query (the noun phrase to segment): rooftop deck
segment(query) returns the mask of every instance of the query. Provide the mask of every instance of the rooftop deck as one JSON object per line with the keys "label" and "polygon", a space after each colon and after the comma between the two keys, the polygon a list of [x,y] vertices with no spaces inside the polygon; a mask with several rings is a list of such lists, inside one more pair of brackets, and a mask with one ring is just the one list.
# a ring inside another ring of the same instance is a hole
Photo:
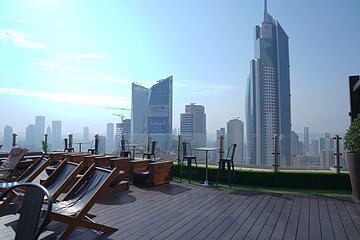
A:
{"label": "rooftop deck", "polygon": [[[120,229],[111,235],[105,235],[90,230],[79,228],[71,235],[70,239],[209,239],[360,239],[360,205],[347,200],[313,195],[296,195],[274,194],[244,192],[228,189],[221,189],[209,188],[173,182],[174,183],[153,188],[139,188],[132,185],[128,191],[100,199],[92,209],[92,213],[96,214],[95,221],[113,226]],[[14,237],[14,215],[0,217],[0,234],[2,240]],[[52,221],[48,226],[48,230],[41,235],[41,239],[55,239],[63,229],[65,225]]]}

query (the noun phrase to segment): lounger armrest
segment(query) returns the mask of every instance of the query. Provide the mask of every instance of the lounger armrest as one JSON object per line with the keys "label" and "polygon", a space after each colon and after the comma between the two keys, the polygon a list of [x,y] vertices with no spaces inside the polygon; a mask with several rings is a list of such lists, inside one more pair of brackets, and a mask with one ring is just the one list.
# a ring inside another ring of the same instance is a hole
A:
{"label": "lounger armrest", "polygon": [[15,169],[9,169],[11,168],[3,169],[5,168],[1,169],[0,168],[0,172],[5,171],[13,171]]}
{"label": "lounger armrest", "polygon": [[171,182],[173,178],[172,173],[172,168],[173,162],[171,161],[157,161],[159,162],[155,162],[149,163],[149,167],[150,183],[153,186],[155,186]]}

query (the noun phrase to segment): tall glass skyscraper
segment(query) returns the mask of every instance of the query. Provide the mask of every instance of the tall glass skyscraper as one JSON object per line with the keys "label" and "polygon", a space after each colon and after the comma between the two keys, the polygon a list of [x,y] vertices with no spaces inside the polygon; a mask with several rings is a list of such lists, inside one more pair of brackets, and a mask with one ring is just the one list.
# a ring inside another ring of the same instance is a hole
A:
{"label": "tall glass skyscraper", "polygon": [[290,74],[288,37],[278,21],[274,19],[267,11],[267,1],[264,1],[264,19],[262,23],[255,28],[255,56],[250,65],[251,68],[247,86],[246,101],[246,122],[248,155],[248,163],[260,165],[271,165],[274,161],[274,137],[276,134],[279,138],[280,158],[280,164],[283,166],[291,165],[291,120],[290,97]]}
{"label": "tall glass skyscraper", "polygon": [[163,151],[168,151],[172,133],[172,123],[173,83],[173,77],[171,76],[167,78],[160,80],[149,89],[133,82],[132,89],[132,118],[131,131],[133,142],[138,143],[144,143],[146,135],[150,135],[152,139],[158,141],[158,146]]}

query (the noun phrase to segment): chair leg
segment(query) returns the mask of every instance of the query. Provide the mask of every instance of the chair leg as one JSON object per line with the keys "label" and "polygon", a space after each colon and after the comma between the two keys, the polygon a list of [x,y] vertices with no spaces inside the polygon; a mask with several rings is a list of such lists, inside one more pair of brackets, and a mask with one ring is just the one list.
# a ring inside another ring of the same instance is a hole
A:
{"label": "chair leg", "polygon": [[197,159],[195,157],[194,161],[195,159],[196,171],[196,175],[198,178],[198,170]]}
{"label": "chair leg", "polygon": [[228,176],[228,182],[230,189],[231,187],[231,172],[232,174],[231,168],[231,164],[228,160],[227,164]]}
{"label": "chair leg", "polygon": [[188,180],[190,184],[191,182],[191,176],[192,172],[191,163],[191,159],[187,159],[188,167]]}
{"label": "chair leg", "polygon": [[76,226],[75,224],[71,225],[69,224],[67,227],[62,233],[59,239],[60,240],[64,240],[68,239],[72,232],[75,230]]}
{"label": "chair leg", "polygon": [[100,232],[109,233],[117,231],[118,229],[104,225],[96,223],[92,221],[86,220],[81,220],[79,223],[79,227],[83,227],[95,230]]}
{"label": "chair leg", "polygon": [[180,183],[182,179],[182,177],[181,179],[182,175],[183,163],[184,159],[181,160],[180,173]]}
{"label": "chair leg", "polygon": [[219,159],[218,169],[217,173],[217,177],[216,186],[218,186],[219,177],[220,171],[221,164],[220,166],[221,162]]}
{"label": "chair leg", "polygon": [[153,154],[154,160],[155,161],[156,160],[155,153]]}

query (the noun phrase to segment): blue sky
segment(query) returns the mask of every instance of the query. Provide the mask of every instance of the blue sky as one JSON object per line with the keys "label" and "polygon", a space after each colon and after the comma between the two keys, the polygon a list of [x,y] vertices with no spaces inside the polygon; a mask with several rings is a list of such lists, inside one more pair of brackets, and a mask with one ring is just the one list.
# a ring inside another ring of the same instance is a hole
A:
{"label": "blue sky", "polygon": [[[174,128],[179,126],[179,114],[184,111],[184,105],[191,102],[205,105],[207,116],[207,129],[211,134],[233,117],[244,119],[245,82],[249,72],[249,62],[253,56],[254,27],[262,21],[263,0],[197,0],[167,1],[163,0],[83,1],[10,1],[0,0],[0,96],[1,107],[0,129],[6,124],[12,125],[17,132],[24,131],[26,125],[34,121],[35,115],[45,115],[48,124],[52,120],[63,120],[63,133],[81,132],[83,126],[89,126],[92,132],[105,132],[106,123],[118,120],[107,107],[123,107],[130,108],[131,82],[135,81],[150,87],[157,80],[174,75]],[[292,124],[295,131],[302,132],[304,126],[309,126],[311,132],[344,132],[349,123],[348,74],[360,74],[360,47],[359,42],[360,0],[312,0],[295,1],[269,0],[269,11],[281,24],[290,37],[291,86],[292,102]],[[130,116],[129,112],[123,111],[124,116]]]}

